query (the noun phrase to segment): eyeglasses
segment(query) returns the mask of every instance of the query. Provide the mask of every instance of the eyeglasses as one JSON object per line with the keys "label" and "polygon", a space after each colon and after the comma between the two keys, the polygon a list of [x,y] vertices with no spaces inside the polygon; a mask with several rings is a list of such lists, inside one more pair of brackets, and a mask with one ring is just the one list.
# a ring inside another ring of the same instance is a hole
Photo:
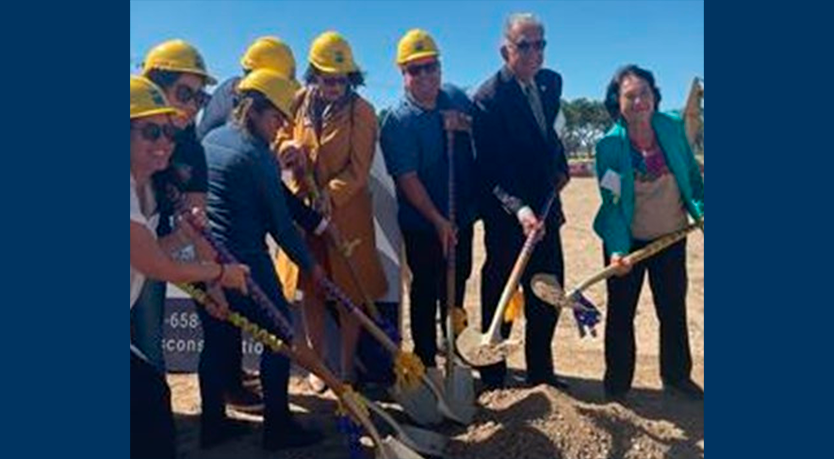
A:
{"label": "eyeglasses", "polygon": [[435,61],[420,65],[413,65],[405,67],[405,70],[410,76],[415,77],[419,76],[422,73],[428,74],[432,74],[436,72],[440,66],[439,62]]}
{"label": "eyeglasses", "polygon": [[325,86],[331,86],[329,87],[338,86],[345,86],[348,82],[348,78],[343,76],[335,77],[321,76],[320,79],[321,83]]}
{"label": "eyeglasses", "polygon": [[521,52],[526,53],[533,49],[539,51],[543,51],[547,45],[547,41],[545,40],[531,41],[522,40],[517,43],[512,44]]}
{"label": "eyeglasses", "polygon": [[178,102],[183,104],[187,104],[194,100],[198,108],[203,107],[208,104],[211,96],[202,90],[195,90],[189,86],[180,83],[175,89],[175,96]]}
{"label": "eyeglasses", "polygon": [[[146,123],[146,124],[134,127],[140,130],[140,134],[143,139],[149,142],[155,142],[163,136],[169,141],[173,142],[178,131],[178,129],[171,124],[160,125],[155,123]],[[134,129],[132,125],[130,129]]]}

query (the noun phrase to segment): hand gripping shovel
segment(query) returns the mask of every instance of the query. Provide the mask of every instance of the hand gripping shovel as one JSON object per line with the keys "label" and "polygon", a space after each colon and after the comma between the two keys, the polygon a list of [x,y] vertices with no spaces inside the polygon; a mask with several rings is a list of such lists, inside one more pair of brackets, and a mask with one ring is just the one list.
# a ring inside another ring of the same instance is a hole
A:
{"label": "hand gripping shovel", "polygon": [[[500,328],[506,308],[517,289],[522,276],[536,245],[541,229],[537,229],[528,236],[520,252],[500,299],[487,333],[481,333],[478,328],[470,324],[457,339],[457,345],[459,353],[471,366],[487,366],[496,364],[504,360],[517,343],[503,341],[500,332]],[[544,222],[558,194],[558,188],[554,188],[545,205],[540,217]]]}
{"label": "hand gripping shovel", "polygon": [[[357,422],[365,428],[377,447],[376,457],[382,459],[422,459],[422,457],[398,440],[389,436],[383,439],[370,420],[367,408],[360,396],[351,390],[349,386],[343,385],[309,348],[300,346],[292,347],[285,344],[277,337],[268,333],[239,314],[233,312],[228,315],[227,320],[248,332],[255,339],[260,341],[276,352],[283,352],[308,370],[320,377],[339,399],[345,411],[351,414]],[[288,321],[255,282],[248,276],[247,284],[251,297],[277,327],[285,342],[292,342],[293,333]],[[185,214],[187,224],[192,225],[213,247],[224,262],[235,262],[234,256],[203,226],[196,222],[193,215]],[[200,295],[200,290],[183,284],[184,291],[191,293],[199,302],[211,301],[207,294]],[[177,199],[179,206],[182,212],[181,200]]]}
{"label": "hand gripping shovel", "polygon": [[[587,332],[596,337],[595,325],[599,322],[600,314],[598,309],[583,293],[592,286],[615,275],[616,267],[609,266],[584,280],[566,295],[553,275],[541,273],[533,276],[531,284],[535,295],[544,301],[554,306],[573,309],[580,335],[583,338]],[[691,232],[704,229],[704,220],[700,219],[680,230],[661,237],[657,239],[645,247],[630,254],[625,258],[633,265],[645,260],[683,239]]]}

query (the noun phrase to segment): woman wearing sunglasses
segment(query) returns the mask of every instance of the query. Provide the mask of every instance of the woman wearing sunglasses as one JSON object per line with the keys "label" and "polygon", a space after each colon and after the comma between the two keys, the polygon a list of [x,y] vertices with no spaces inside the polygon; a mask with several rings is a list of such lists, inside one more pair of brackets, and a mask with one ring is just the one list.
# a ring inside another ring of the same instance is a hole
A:
{"label": "woman wearing sunglasses", "polygon": [[[193,46],[181,40],[170,40],[153,47],[146,56],[141,74],[161,88],[167,99],[177,110],[177,114],[171,116],[172,122],[178,131],[174,138],[175,148],[168,167],[154,174],[153,179],[160,209],[160,220],[157,231],[158,236],[164,236],[172,232],[171,217],[174,213],[173,204],[167,197],[170,187],[175,187],[191,206],[204,210],[207,185],[205,155],[196,137],[193,123],[195,115],[206,101],[208,97],[203,91],[206,84],[213,84],[214,80],[207,72],[203,58]],[[165,282],[150,281],[145,284],[137,305],[132,314],[132,324],[134,342],[160,371],[165,371],[164,355],[161,346],[163,331],[163,309],[166,293]],[[198,255],[204,260],[209,255],[201,251]],[[213,296],[223,295],[218,289],[214,289]]]}
{"label": "woman wearing sunglasses", "polygon": [[[151,178],[153,174],[166,168],[174,147],[173,140],[176,130],[172,124],[172,118],[178,115],[178,111],[168,103],[162,91],[146,78],[130,76],[130,310],[133,310],[146,277],[172,282],[207,282],[245,291],[245,279],[249,269],[242,265],[223,265],[213,262],[191,263],[175,261],[169,254],[190,241],[204,244],[187,225],[181,225],[181,229],[157,240],[156,229],[159,219],[159,212]],[[170,392],[164,377],[135,346],[131,344],[131,369],[130,445],[132,458],[148,458],[175,457],[175,434],[170,402]],[[222,318],[225,310],[213,308],[212,313]]]}
{"label": "woman wearing sunglasses", "polygon": [[[350,258],[367,293],[374,301],[386,293],[387,285],[376,247],[371,196],[368,181],[376,144],[377,122],[374,108],[355,92],[365,79],[354,61],[352,51],[347,41],[338,33],[330,31],[322,34],[313,41],[309,54],[309,66],[305,75],[307,86],[297,95],[294,105],[294,129],[282,131],[276,143],[282,161],[295,171],[290,188],[300,196],[309,199],[319,211],[329,216],[340,232],[343,241],[355,243]],[[316,258],[336,283],[359,305],[365,298],[351,279],[350,268],[336,248],[322,240],[310,238],[308,242]],[[304,315],[311,346],[323,356],[326,352],[324,335],[325,297],[303,272],[298,282],[305,295]],[[342,332],[341,367],[343,377],[350,382],[354,379],[353,362],[359,331],[358,324],[346,314],[340,314]],[[282,281],[294,283],[293,268],[281,271]],[[315,390],[324,387],[315,377],[310,379]],[[317,189],[309,189],[311,180]]]}
{"label": "woman wearing sunglasses", "polygon": [[[324,270],[316,264],[295,226],[286,202],[278,170],[269,146],[280,128],[289,123],[293,92],[292,84],[273,70],[262,69],[251,72],[238,85],[239,102],[229,123],[210,132],[204,140],[209,170],[209,185],[208,208],[213,233],[239,259],[252,268],[252,277],[286,319],[290,317],[288,302],[283,295],[266,243],[267,234],[317,283],[324,277]],[[203,321],[206,339],[200,362],[200,388],[202,401],[201,434],[204,446],[210,446],[230,438],[235,432],[230,427],[235,425],[226,417],[223,393],[236,378],[239,364],[229,363],[233,356],[228,342],[240,343],[240,332],[231,325],[209,319]],[[264,394],[264,420],[263,447],[268,450],[304,446],[317,442],[322,437],[317,433],[305,429],[290,415],[288,399],[289,363],[288,358],[266,351],[261,357],[260,373]],[[281,336],[274,323],[247,297],[227,291],[230,306],[272,333]]]}

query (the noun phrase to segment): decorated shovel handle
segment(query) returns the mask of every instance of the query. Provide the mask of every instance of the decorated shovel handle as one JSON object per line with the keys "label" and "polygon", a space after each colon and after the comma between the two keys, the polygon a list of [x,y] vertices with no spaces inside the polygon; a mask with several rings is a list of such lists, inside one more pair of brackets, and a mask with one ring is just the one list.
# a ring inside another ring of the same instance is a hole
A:
{"label": "decorated shovel handle", "polygon": [[[454,317],[453,313],[456,300],[456,272],[457,268],[456,253],[456,247],[449,247],[447,255],[446,278],[446,323],[442,325],[446,326],[446,364],[447,374],[451,375],[455,362],[454,358],[455,354],[455,340]],[[456,228],[455,189],[454,176],[455,172],[454,155],[454,138],[455,132],[452,128],[451,123],[447,123],[446,130],[448,165],[448,214],[449,220],[453,228]]]}
{"label": "decorated shovel handle", "polygon": [[[649,258],[685,238],[691,232],[704,227],[704,220],[700,219],[682,229],[659,238],[641,249],[631,253],[625,258],[632,266]],[[566,296],[570,298],[585,291],[590,287],[601,281],[608,279],[616,274],[617,268],[610,264],[609,266],[588,278]]]}
{"label": "decorated shovel handle", "polygon": [[[217,253],[220,262],[240,264],[232,253],[219,241],[212,234],[186,207],[185,202],[180,193],[174,186],[169,186],[165,191],[174,204],[176,211],[185,221],[189,225],[197,231],[199,235],[205,239]],[[253,300],[274,323],[285,340],[292,341],[294,335],[292,327],[286,317],[283,316],[264,292],[254,281],[251,276],[247,276],[246,281],[250,296]]]}
{"label": "decorated shovel handle", "polygon": [[[504,312],[512,297],[516,291],[519,283],[537,243],[537,240],[542,229],[537,229],[528,236],[517,258],[516,262],[506,285],[500,298],[499,303],[487,334],[491,338],[497,336],[498,330],[500,325],[503,320]],[[544,207],[540,217],[543,221],[546,219],[558,195],[558,189],[554,188]]]}
{"label": "decorated shovel handle", "polygon": [[[240,314],[231,311],[226,321],[247,332],[256,340],[274,352],[282,353],[322,379],[325,383],[337,396],[345,409],[350,412],[354,419],[362,425],[373,439],[377,445],[381,445],[381,437],[371,422],[367,408],[363,409],[362,402],[358,395],[349,390],[309,348],[289,347],[286,342],[275,336],[270,334],[256,324],[250,322]],[[182,289],[198,302],[204,305],[214,302],[209,295],[204,291],[189,284],[177,284],[178,288]]]}

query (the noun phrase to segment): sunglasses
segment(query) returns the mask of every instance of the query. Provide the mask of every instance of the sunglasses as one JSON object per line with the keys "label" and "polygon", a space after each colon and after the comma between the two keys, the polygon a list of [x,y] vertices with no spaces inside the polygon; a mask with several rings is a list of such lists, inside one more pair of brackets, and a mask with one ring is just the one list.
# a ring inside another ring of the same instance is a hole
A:
{"label": "sunglasses", "polygon": [[414,65],[405,67],[405,71],[411,76],[414,77],[418,76],[422,73],[428,74],[432,74],[436,72],[440,66],[439,62],[435,61],[420,65]]}
{"label": "sunglasses", "polygon": [[[179,130],[171,124],[160,125],[155,123],[147,123],[136,127],[135,129],[139,129],[141,137],[148,142],[156,142],[163,136],[169,141],[174,142],[175,137]],[[133,126],[130,128],[134,129]]]}
{"label": "sunglasses", "polygon": [[183,104],[187,104],[194,100],[198,108],[203,107],[208,104],[211,96],[202,90],[196,90],[186,85],[180,84],[175,89],[175,96],[178,102]]}
{"label": "sunglasses", "polygon": [[538,51],[543,51],[547,44],[546,40],[542,40],[530,42],[525,40],[513,44],[520,52],[525,53],[529,52],[532,48]]}
{"label": "sunglasses", "polygon": [[320,76],[320,80],[324,86],[330,86],[328,87],[339,86],[345,86],[348,82],[348,78],[343,76],[336,77]]}

